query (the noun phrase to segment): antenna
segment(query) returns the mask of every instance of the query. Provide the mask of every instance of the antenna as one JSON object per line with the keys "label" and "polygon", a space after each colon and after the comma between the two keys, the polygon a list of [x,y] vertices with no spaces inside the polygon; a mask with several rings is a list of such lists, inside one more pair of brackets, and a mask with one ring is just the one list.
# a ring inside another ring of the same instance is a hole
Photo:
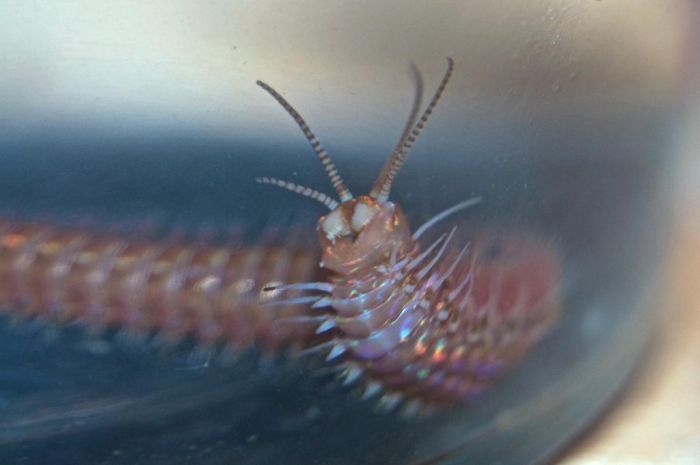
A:
{"label": "antenna", "polygon": [[337,192],[342,203],[353,198],[350,191],[342,180],[335,165],[330,156],[323,147],[308,125],[298,112],[279,93],[270,86],[259,79],[256,83],[267,92],[290,114],[304,134],[311,146],[318,156],[325,169],[333,186]]}
{"label": "antenna", "polygon": [[[409,135],[415,124],[422,104],[424,86],[423,85],[423,79],[420,71],[414,63],[411,63],[411,70],[413,75],[416,91],[410,114],[406,122],[401,135],[391,153],[398,152],[401,148]],[[391,167],[391,163],[386,163],[383,167],[377,179],[385,179],[389,170]]]}
{"label": "antenna", "polygon": [[338,206],[338,202],[327,195],[311,188],[300,185],[292,182],[270,177],[257,177],[255,182],[262,184],[273,185],[296,193],[309,198],[316,200],[326,206],[330,210],[335,210]]}
{"label": "antenna", "polygon": [[[452,58],[447,57],[448,67],[443,77],[430,102],[418,121],[409,133],[402,137],[382,169],[370,192],[369,196],[381,202],[388,200],[391,186],[395,177],[401,168],[407,156],[408,152],[417,139],[439,101],[448,83],[454,68],[454,62]],[[412,121],[410,117],[408,121]]]}

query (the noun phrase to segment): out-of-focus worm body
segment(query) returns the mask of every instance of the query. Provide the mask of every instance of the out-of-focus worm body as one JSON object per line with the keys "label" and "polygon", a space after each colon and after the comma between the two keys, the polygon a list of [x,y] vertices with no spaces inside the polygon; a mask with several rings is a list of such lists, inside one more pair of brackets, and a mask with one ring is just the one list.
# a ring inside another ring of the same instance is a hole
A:
{"label": "out-of-focus worm body", "polygon": [[39,224],[13,222],[0,224],[0,308],[63,323],[79,321],[93,328],[119,327],[134,333],[158,332],[165,340],[176,341],[191,335],[202,345],[229,344],[236,348],[245,348],[254,344],[268,352],[292,344],[303,345],[312,333],[308,325],[276,325],[274,320],[308,313],[307,305],[268,306],[264,303],[268,296],[262,288],[276,283],[313,278],[317,272],[317,260],[314,253],[297,249],[258,246],[225,248],[168,241],[128,241],[118,237],[56,228]]}

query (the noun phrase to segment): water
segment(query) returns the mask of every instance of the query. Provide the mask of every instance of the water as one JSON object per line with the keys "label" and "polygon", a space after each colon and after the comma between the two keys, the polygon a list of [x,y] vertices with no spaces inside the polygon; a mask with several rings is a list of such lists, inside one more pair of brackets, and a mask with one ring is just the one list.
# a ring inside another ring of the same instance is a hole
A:
{"label": "water", "polygon": [[[644,67],[648,81],[619,84],[578,48],[541,51],[548,40],[530,40],[512,62],[479,63],[490,46],[482,41],[457,54],[456,81],[411,154],[393,189],[392,198],[404,208],[414,228],[446,207],[478,194],[484,202],[454,218],[454,224],[494,224],[539,235],[560,249],[564,264],[562,318],[556,327],[523,364],[474,404],[408,420],[393,414],[377,413],[373,402],[360,400],[352,388],[339,386],[318,362],[262,358],[255,353],[242,354],[234,362],[218,354],[200,353],[187,342],[168,350],[121,340],[117,334],[89,335],[80,327],[44,328],[30,322],[6,323],[0,331],[0,462],[43,464],[48,453],[53,463],[148,464],[152,463],[323,464],[531,463],[550,456],[594,418],[614,395],[634,367],[650,333],[655,272],[664,244],[674,133],[680,125],[673,68],[662,60],[660,76]],[[23,98],[0,94],[13,112],[0,136],[0,209],[8,214],[133,233],[134,229],[203,231],[220,238],[230,229],[244,229],[247,243],[262,241],[259,232],[274,225],[283,237],[296,227],[311,232],[323,208],[306,199],[253,182],[256,176],[275,176],[329,192],[331,188],[317,160],[287,116],[247,79],[247,73],[271,82],[293,100],[329,148],[352,192],[367,192],[399,134],[411,95],[405,53],[378,68],[345,50],[348,67],[340,73],[335,67],[299,80],[294,62],[284,60],[273,68],[243,71],[235,86],[221,86],[202,73],[201,95],[184,94],[203,104],[167,100],[164,95],[182,89],[167,81],[162,90],[147,63],[123,74],[130,87],[146,82],[133,110],[121,96],[129,87],[109,87],[99,72],[83,91],[58,91],[58,99],[43,104],[60,112],[35,115]],[[578,25],[599,24],[596,13],[546,8],[548,20],[571,27],[557,30],[555,48],[585,33],[568,23],[573,13]],[[442,55],[421,51],[420,55],[429,94],[444,65]],[[232,113],[208,100],[219,92],[235,93]],[[89,110],[61,118],[73,92]],[[520,30],[530,30],[527,20],[538,15],[520,11]],[[502,46],[515,44],[495,33],[486,35]],[[614,49],[615,53],[632,50],[633,38]],[[605,48],[594,48],[596,56],[609,64]],[[482,12],[497,30],[498,14]],[[248,34],[234,46],[245,52]],[[92,92],[104,99],[90,106]],[[418,7],[406,13],[421,17]],[[114,63],[96,60],[111,70]],[[89,57],[76,62],[95,65]]]}

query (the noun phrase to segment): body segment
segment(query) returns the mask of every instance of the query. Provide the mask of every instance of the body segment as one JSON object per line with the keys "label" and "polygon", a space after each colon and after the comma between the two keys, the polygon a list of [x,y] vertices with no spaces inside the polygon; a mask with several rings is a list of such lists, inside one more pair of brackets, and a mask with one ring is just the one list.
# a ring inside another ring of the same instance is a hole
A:
{"label": "body segment", "polygon": [[15,222],[2,224],[0,235],[0,309],[36,316],[58,323],[80,322],[93,328],[117,327],[136,333],[156,332],[166,339],[176,341],[191,335],[202,345],[230,344],[236,348],[245,348],[254,344],[268,352],[291,344],[302,345],[312,333],[308,325],[276,325],[273,320],[306,314],[305,305],[268,306],[265,302],[268,296],[262,289],[272,283],[312,279],[318,271],[315,253],[307,250],[260,246],[238,246],[222,247],[173,241],[131,241],[119,237],[58,228],[40,224]]}

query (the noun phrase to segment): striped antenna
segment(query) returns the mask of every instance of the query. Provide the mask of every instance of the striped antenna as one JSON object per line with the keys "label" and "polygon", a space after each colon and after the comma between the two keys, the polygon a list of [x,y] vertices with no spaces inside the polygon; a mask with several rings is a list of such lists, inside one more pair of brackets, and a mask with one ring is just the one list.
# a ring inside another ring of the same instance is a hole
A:
{"label": "striped antenna", "polygon": [[415,124],[422,105],[424,89],[424,83],[422,75],[417,66],[413,63],[410,64],[411,70],[413,75],[414,83],[416,88],[416,92],[412,106],[411,111],[403,129],[401,136],[393,150],[394,152],[400,150],[400,149],[406,140]]}
{"label": "striped antenna", "polygon": [[[406,122],[400,137],[391,153],[395,153],[399,151],[408,137],[416,122],[422,104],[424,85],[422,75],[417,66],[413,63],[411,63],[411,69],[413,76],[416,92],[409,116]],[[377,179],[385,179],[389,170],[391,169],[391,163],[385,163]]]}
{"label": "striped antenna", "polygon": [[276,91],[271,86],[259,80],[256,83],[267,92],[290,114],[304,134],[311,146],[318,156],[326,171],[334,188],[337,192],[341,201],[343,202],[353,198],[351,193],[342,180],[335,165],[330,156],[323,147],[308,125],[298,112]]}
{"label": "striped antenna", "polygon": [[317,201],[321,203],[331,210],[337,209],[339,203],[325,194],[315,190],[292,182],[270,177],[257,177],[256,182],[260,184],[264,184],[276,186],[288,190]]}
{"label": "striped antenna", "polygon": [[428,106],[423,113],[418,121],[409,133],[400,142],[397,149],[392,152],[375,182],[369,195],[382,203],[388,199],[391,186],[395,177],[405,161],[408,152],[416,140],[429,118],[440,99],[448,83],[454,68],[454,61],[448,57],[448,67],[439,85]]}

